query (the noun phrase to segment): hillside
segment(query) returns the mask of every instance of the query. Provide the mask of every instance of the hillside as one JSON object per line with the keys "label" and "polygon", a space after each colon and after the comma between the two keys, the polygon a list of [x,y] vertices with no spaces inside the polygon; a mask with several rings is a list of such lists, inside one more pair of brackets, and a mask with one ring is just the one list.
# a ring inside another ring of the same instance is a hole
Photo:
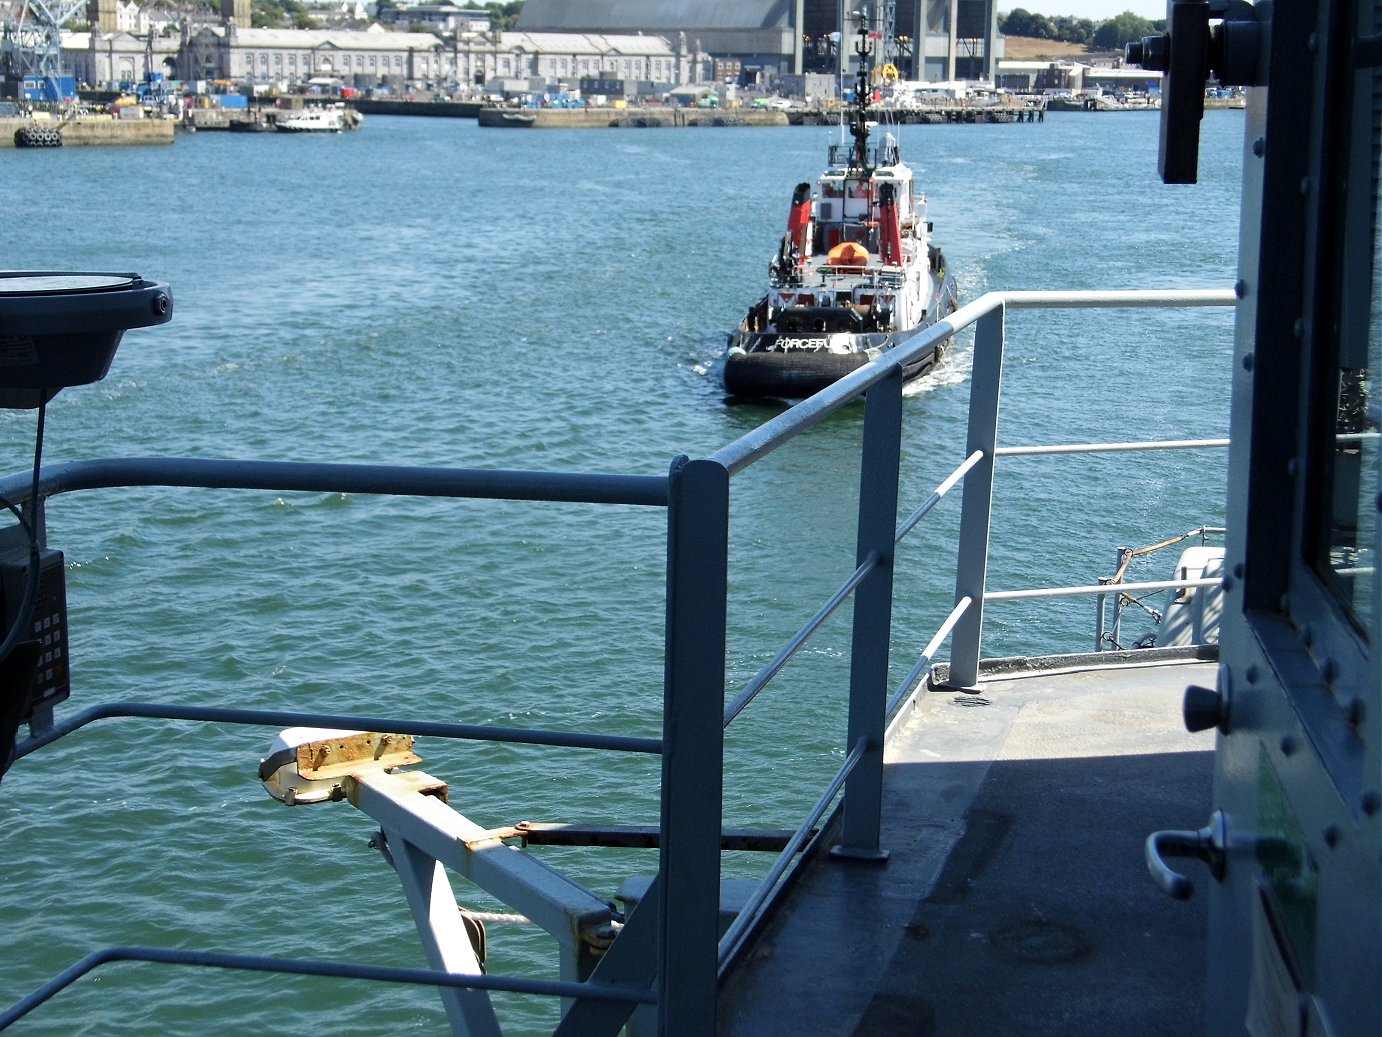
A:
{"label": "hillside", "polygon": [[1049,58],[1054,59],[1065,58],[1075,60],[1088,60],[1092,55],[1084,45],[1036,38],[1009,35],[1004,37],[1004,57],[1009,60],[1036,60]]}

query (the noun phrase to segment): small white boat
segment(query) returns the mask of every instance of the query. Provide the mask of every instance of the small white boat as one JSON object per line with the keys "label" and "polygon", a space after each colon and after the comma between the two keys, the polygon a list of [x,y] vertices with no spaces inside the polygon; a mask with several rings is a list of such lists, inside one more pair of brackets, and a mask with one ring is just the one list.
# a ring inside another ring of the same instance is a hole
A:
{"label": "small white boat", "polygon": [[274,125],[278,131],[294,133],[315,132],[340,132],[348,128],[342,108],[307,108],[279,118]]}

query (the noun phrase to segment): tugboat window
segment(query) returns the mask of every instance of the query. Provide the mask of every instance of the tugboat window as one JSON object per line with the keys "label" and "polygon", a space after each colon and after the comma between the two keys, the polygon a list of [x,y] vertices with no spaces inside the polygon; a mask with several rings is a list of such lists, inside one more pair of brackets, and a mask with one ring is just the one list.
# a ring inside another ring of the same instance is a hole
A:
{"label": "tugboat window", "polygon": [[[1382,365],[1382,293],[1376,281],[1382,270],[1382,209],[1379,205],[1379,181],[1382,177],[1382,68],[1374,66],[1354,73],[1355,113],[1370,130],[1353,136],[1359,152],[1334,157],[1345,167],[1349,186],[1347,206],[1338,206],[1329,232],[1337,262],[1339,294],[1333,322],[1337,329],[1334,354],[1319,396],[1322,413],[1315,427],[1332,429],[1332,437],[1316,445],[1317,474],[1310,562],[1338,603],[1364,638],[1374,622],[1379,509],[1382,491],[1379,432],[1382,427],[1382,392],[1377,381]],[[1358,36],[1376,32],[1382,20],[1382,2],[1359,9],[1360,21]]]}

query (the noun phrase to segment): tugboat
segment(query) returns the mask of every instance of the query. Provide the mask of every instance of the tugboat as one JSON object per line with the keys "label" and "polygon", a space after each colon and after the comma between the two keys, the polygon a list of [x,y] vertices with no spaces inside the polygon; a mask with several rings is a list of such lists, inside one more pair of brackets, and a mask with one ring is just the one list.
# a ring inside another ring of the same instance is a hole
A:
{"label": "tugboat", "polygon": [[[955,282],[939,249],[932,244],[925,202],[891,132],[871,141],[869,61],[872,50],[866,24],[861,22],[856,50],[860,64],[848,126],[853,141],[832,145],[813,200],[810,184],[798,184],[793,195],[786,232],[769,268],[770,288],[729,336],[722,374],[725,390],[733,396],[801,399],[816,392],[946,317],[958,307]],[[905,380],[929,372],[941,358],[943,344],[904,367]]]}

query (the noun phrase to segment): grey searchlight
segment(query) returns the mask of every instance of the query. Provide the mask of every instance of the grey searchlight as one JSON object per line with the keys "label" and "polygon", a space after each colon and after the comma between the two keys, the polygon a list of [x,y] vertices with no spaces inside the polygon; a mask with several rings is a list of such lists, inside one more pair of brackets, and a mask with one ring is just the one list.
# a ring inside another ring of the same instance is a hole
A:
{"label": "grey searchlight", "polygon": [[168,285],[147,280],[136,274],[68,272],[0,272],[0,408],[33,409],[53,398],[62,388],[99,381],[105,376],[125,330],[167,323],[172,317],[172,295]]}

